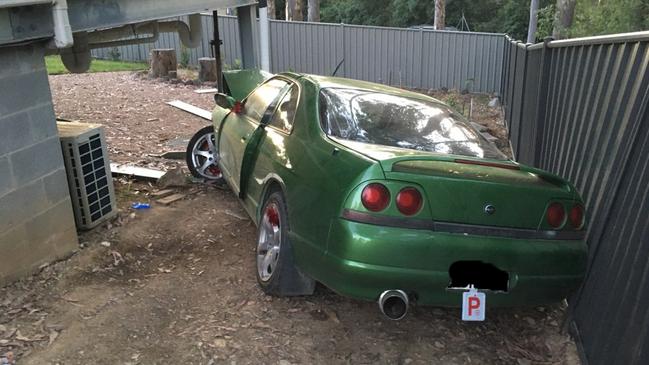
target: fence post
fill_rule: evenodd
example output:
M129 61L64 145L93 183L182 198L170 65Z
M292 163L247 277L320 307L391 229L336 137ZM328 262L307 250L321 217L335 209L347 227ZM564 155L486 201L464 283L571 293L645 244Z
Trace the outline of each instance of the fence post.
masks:
M423 32L423 28L420 28L419 34L420 34L421 45L420 49L421 54L420 61L419 85L419 89L424 89L423 84L424 64L424 43ZM428 89L428 87L425 88Z
M348 58L346 52L345 28L345 25L346 24L342 23L340 24L341 28L342 48L342 53L343 57L342 62L342 75L340 76L347 77L348 77L347 72L347 68L345 62Z
M545 138L545 116L547 104L548 80L549 69L551 61L551 56L548 44L552 39L551 37L546 37L543 43L543 47L541 53L540 70L536 106L534 125L535 129L535 135L533 159L533 166L538 167L541 161L542 140Z
M528 44L526 43L524 47L523 68L522 73L523 73L521 89L522 93L520 101L519 119L518 126L518 132L516 137L517 141L517 151L512 150L514 159L517 160L515 155L521 155L517 152L519 152L521 148L521 138L522 132L524 125L524 121L525 101L527 93L526 86L527 82L528 62ZM512 136L511 135L511 127L508 132L508 137Z

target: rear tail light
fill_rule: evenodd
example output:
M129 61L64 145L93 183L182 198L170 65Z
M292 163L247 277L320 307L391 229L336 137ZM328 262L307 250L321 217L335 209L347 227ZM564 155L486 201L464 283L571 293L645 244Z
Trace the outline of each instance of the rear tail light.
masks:
M409 216L416 214L421 209L422 203L422 197L418 190L414 188L410 187L406 187L399 192L396 198L396 204L399 211L403 214Z
M584 207L579 204L575 204L571 209L569 213L569 220L573 228L577 229L581 228L584 222L584 213L583 208Z
M366 186L362 191L361 200L364 207L369 210L375 212L381 211L386 208L389 202L390 198L390 194L387 188L383 185L379 183L371 183Z
M550 204L547 210L546 216L547 222L551 227L555 228L559 228L563 225L565 218L565 210L562 204L555 202Z

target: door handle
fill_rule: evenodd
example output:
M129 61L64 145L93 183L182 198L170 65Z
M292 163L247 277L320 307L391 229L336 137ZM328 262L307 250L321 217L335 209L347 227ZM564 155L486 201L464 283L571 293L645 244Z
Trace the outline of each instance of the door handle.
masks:
M241 136L241 142L246 142L247 138L247 136L243 136L242 138Z

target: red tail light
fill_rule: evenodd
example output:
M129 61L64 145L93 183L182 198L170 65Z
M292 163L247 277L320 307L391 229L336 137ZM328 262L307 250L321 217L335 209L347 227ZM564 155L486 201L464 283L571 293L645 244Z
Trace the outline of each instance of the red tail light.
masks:
M416 214L421 208L422 204L422 197L418 190L414 188L410 187L406 187L399 192L396 198L396 204L399 211L403 214L409 216Z
M548 223L551 227L555 228L559 228L563 225L565 218L565 211L563 205L559 203L555 202L550 204L547 210L546 217Z
M386 208L389 202L390 198L390 194L388 190L384 185L377 183L371 183L364 188L362 192L361 201L365 208L371 211L376 212L381 211Z
M579 204L575 204L571 209L569 215L569 220L572 226L572 227L577 229L581 228L584 222L584 214L583 207Z

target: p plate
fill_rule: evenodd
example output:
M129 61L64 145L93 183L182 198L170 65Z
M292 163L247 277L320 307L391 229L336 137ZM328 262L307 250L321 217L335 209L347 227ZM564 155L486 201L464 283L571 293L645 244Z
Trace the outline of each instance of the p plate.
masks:
M462 306L462 321L484 321L486 312L486 297L485 293L478 292L471 284L469 287L469 291L463 293Z

